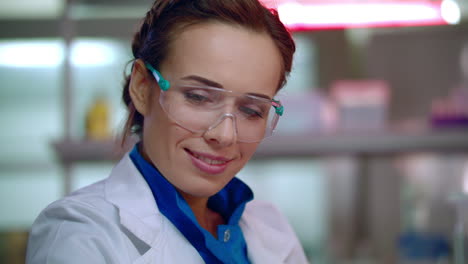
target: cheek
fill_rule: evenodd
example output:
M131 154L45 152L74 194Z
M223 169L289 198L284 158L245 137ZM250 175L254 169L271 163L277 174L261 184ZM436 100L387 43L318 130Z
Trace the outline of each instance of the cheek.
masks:
M252 157L256 150L259 144L260 143L238 143L239 145L242 157L242 159L244 162L245 163Z
M165 146L170 139L171 132L170 131L170 125L165 113L160 106L156 98L152 98L154 99L150 109L149 114L144 117L144 129L143 140L144 144L148 146L150 152L157 153L161 149L162 153L167 151L167 147Z
M150 140L157 142L159 146L169 145L173 146L185 138L189 137L190 133L179 126L175 123L169 120L165 112L159 107L159 108L153 110L151 116L145 119L145 126L148 125L150 131L148 131L147 135Z
M143 139L143 143L151 161L164 175L170 175L170 172L177 169L173 162L179 159L181 154L179 147L181 142L190 137L190 133L170 121L162 110L159 108L160 112L154 110L153 113L145 118L145 123Z

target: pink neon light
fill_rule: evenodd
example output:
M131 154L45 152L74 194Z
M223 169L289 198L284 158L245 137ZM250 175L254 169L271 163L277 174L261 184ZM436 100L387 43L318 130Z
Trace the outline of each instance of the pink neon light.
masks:
M335 28L371 27L412 26L439 25L444 25L448 23L441 17L441 1L412 0L392 1L367 1L363 2L343 1L291 1L281 1L277 0L277 4L268 0L264 0L265 4L270 7L277 8L281 19L290 29L295 30Z

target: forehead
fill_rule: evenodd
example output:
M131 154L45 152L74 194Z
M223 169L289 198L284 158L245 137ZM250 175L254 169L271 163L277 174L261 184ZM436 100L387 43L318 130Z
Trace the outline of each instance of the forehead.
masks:
M213 22L189 26L174 39L172 43L165 61L160 66L162 73L168 80L175 81L189 75L197 75L221 84L226 89L244 93L261 93L273 97L275 93L280 79L282 68L280 54L272 39L265 33L255 32L241 27Z

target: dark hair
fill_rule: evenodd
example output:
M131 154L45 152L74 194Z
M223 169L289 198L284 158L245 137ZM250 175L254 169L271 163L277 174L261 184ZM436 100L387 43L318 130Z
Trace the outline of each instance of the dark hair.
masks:
M293 55L295 51L295 45L291 35L279 19L276 11L265 7L257 0L156 0L144 19L138 32L134 35L132 49L134 60L139 59L149 63L158 68L168 52L170 44L185 27L196 24L213 21L242 26L247 29L268 34L272 39L280 52L282 59L283 72L277 90L281 89L286 82L286 78L291 70ZM122 98L129 112L124 129L123 142L132 133L140 135L142 131L143 121L143 116L136 111L129 94L130 76L126 76Z

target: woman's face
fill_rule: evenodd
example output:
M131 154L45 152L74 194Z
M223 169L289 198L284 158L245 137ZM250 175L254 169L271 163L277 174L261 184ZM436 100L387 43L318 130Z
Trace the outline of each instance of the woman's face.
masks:
M185 29L172 43L168 56L158 69L164 78L174 83L188 76L197 76L191 79L191 84L206 85L211 81L221 85L224 89L242 93L251 93L262 94L271 98L274 96L282 71L280 54L272 39L266 34L252 32L241 27L218 23L205 23L191 26ZM227 118L217 126L203 134L195 133L183 128L170 119L161 107L159 101L160 91L154 82L151 93L151 103L148 111L144 116L143 141L143 155L152 162L171 183L186 197L209 197L221 190L249 160L256 150L258 143L238 143L232 118ZM198 118L194 114L193 119Z

